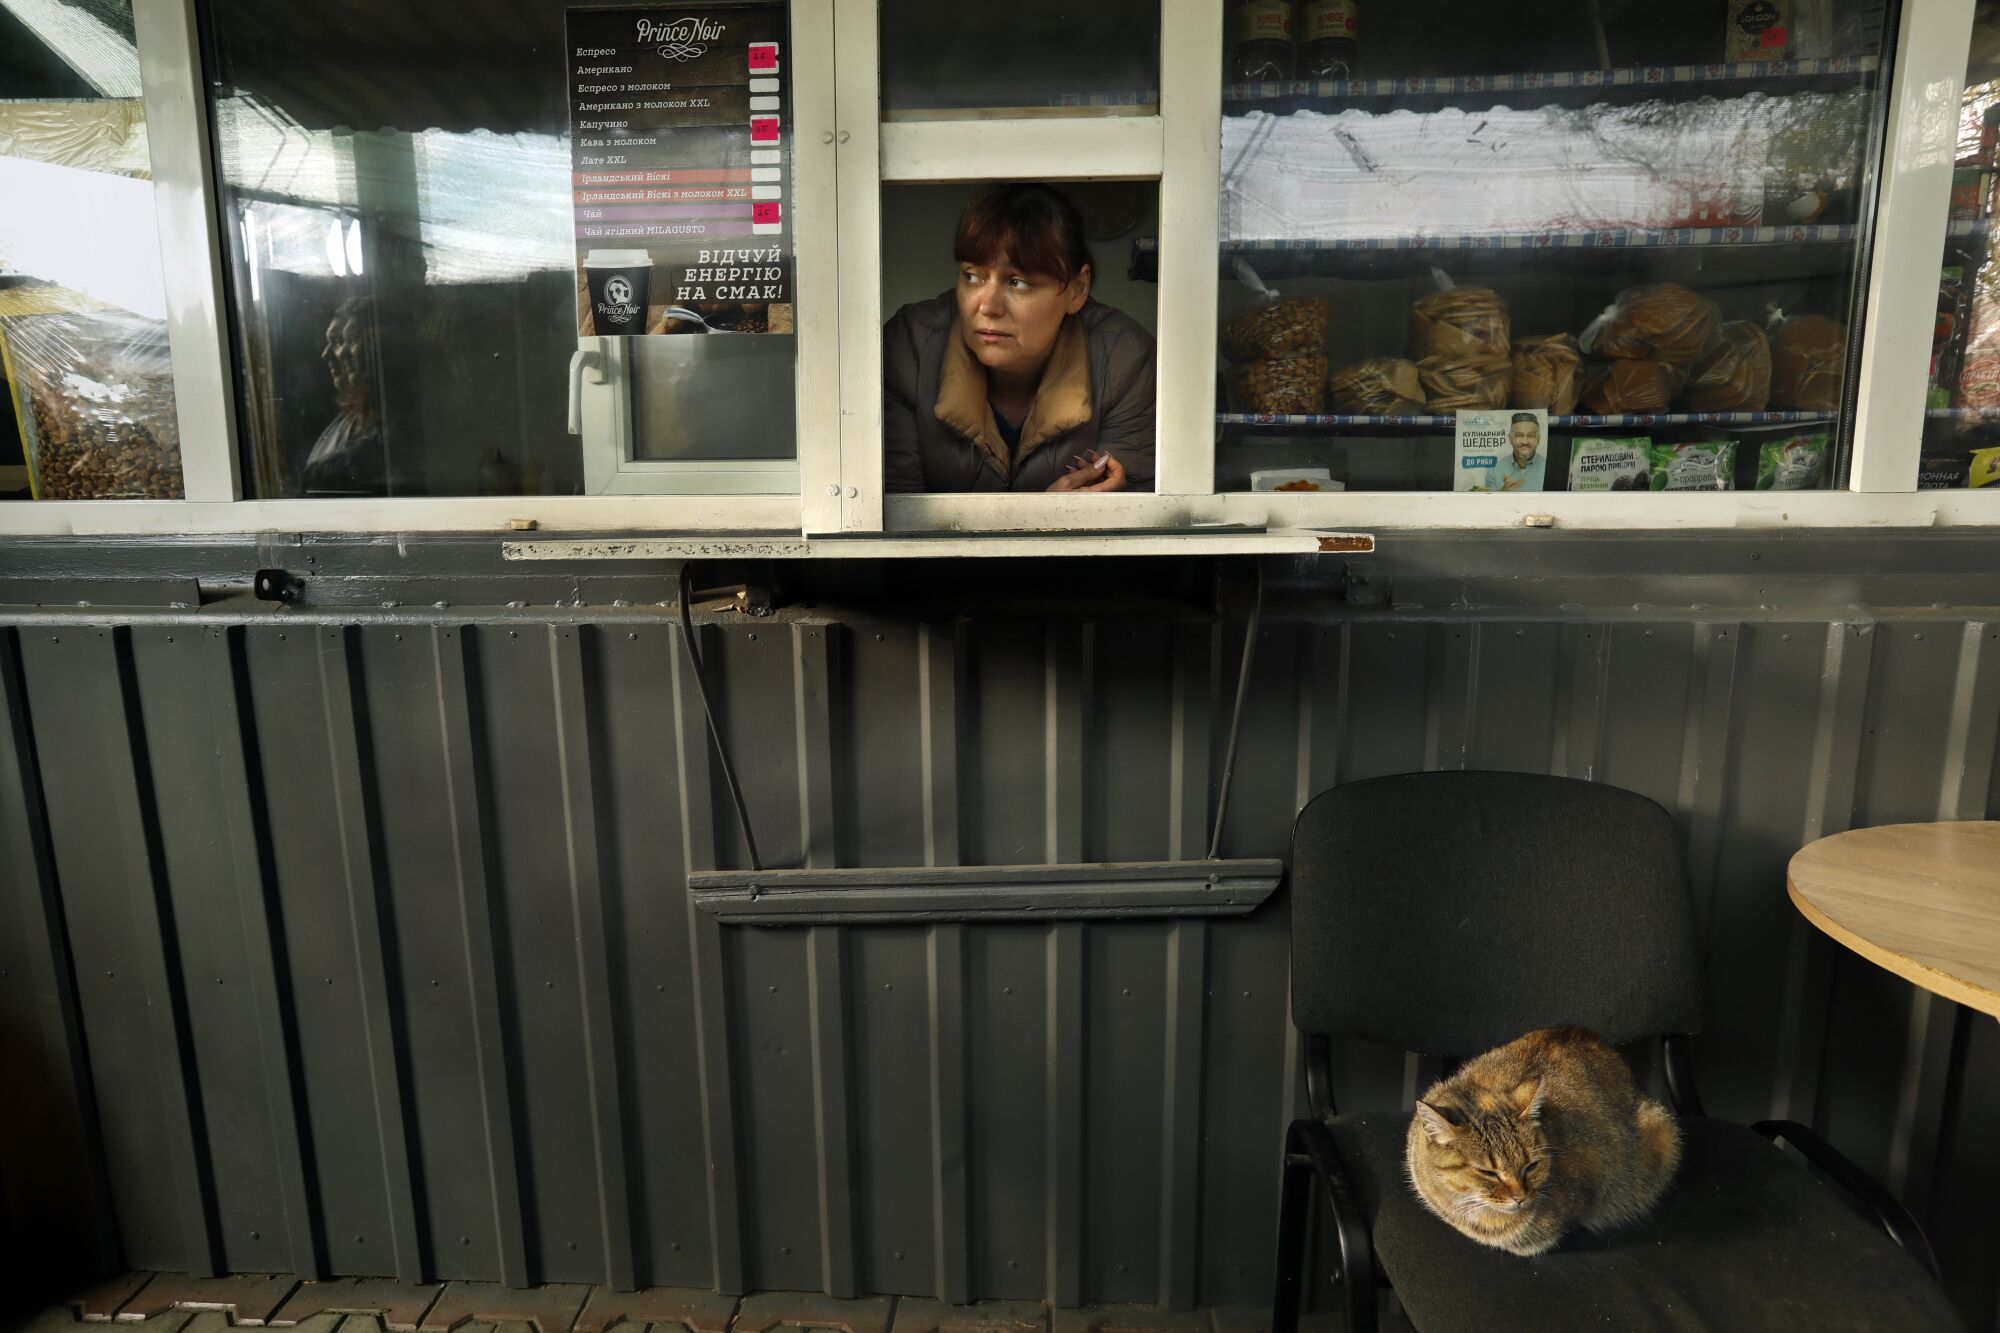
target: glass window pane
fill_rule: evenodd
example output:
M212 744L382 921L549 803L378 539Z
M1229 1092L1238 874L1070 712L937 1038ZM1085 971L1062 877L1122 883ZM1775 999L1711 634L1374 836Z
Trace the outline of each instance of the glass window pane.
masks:
M1103 0L1085 5L1068 0L1027 0L1004 6L944 5L933 0L882 0L879 11L883 118L888 119L934 119L994 112L1006 115L1149 115L1158 113L1160 0Z
M1948 230L1941 266L1922 452L1917 483L1920 490L1991 486L2000 495L2000 268L1990 242L1996 168L1996 138L2000 138L2000 19L1987 4L1978 6L1967 64Z
M0 0L0 207L0 490L0 496L63 499L176 497L184 493L146 130L130 0Z
M1485 490L1706 490L1834 486L1842 474L1851 410L1849 370L1882 114L1884 5L1854 0L1668 6L1642 0L1470 7L1426 0L1393 8L1341 0L1238 0L1224 67L1219 489ZM1284 11L1285 23L1249 24L1263 10Z
M785 41L768 43L772 69L752 69L750 23L786 28L783 3L707 0L668 9L590 11L534 0L476 31L399 0L301 6L288 0L215 0L210 6L211 96L233 274L248 492L264 496L571 494L586 489L585 449L615 451L611 473L636 461L795 457L793 307L769 305L733 277L764 274L766 249L782 248L781 284L789 284L791 139ZM581 337L621 334L599 307L632 311L631 353L612 358L622 435L569 435L570 364ZM763 392L751 398L730 387L753 364ZM611 14L601 28L572 29L584 13Z
M1154 469L1156 287L1131 275L1124 261L1137 236L1157 231L1157 182L884 185L882 193L882 308L889 316L884 332L885 489L893 493L935 492L1038 493L1054 489L1152 490ZM962 218L973 219L970 235L995 237L998 250L961 265L954 255Z

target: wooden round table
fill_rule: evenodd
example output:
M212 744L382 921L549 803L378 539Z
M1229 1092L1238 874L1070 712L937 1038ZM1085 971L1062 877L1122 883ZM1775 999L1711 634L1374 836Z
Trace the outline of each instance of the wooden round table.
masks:
M1893 825L1860 829L1823 838L1798 852L1789 863L1788 886L1791 899L1806 919L1854 952L1936 994L2000 1018L2000 821Z

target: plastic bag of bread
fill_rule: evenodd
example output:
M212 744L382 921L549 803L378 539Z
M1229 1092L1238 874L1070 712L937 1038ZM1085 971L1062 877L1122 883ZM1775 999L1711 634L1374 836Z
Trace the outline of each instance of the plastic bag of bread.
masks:
M1447 413L1465 409L1496 409L1506 406L1512 378L1512 360L1505 352L1460 358L1428 357L1418 362L1419 378L1430 412Z
M63 288L0 288L0 364L12 373L14 394L8 395L8 377L0 373L0 415L20 428L32 495L47 500L181 498L184 490L175 390L166 323L113 308L99 307Z
M1439 289L1415 302L1411 309L1412 354L1416 359L1437 358L1460 360L1494 355L1507 356L1510 351L1510 322L1507 307L1496 292L1485 288L1456 286L1445 272L1433 269L1432 276Z
M1773 407L1787 410L1838 411L1842 395L1847 341L1845 325L1824 316L1810 314L1786 318L1780 313L1774 315L1771 339L1772 372L1770 402Z
M1626 291L1586 328L1579 342L1584 353L1609 359L1660 361L1683 367L1692 365L1702 357L1721 322L1719 306L1687 287L1669 283L1636 287Z
M1275 414L1316 414L1324 412L1328 365L1324 352L1310 351L1287 357L1246 362L1230 372L1232 385L1245 411Z
M1772 354L1769 340L1758 324L1742 321L1723 325L1712 350L1692 371L1681 403L1685 410L1693 412L1756 412L1765 410L1771 396Z
M1427 408L1418 365L1407 360L1392 358L1371 358L1334 372L1329 383L1329 402L1335 412L1369 415L1403 416L1424 414Z
M1668 362L1652 360L1616 360L1591 364L1584 373L1579 402L1589 414L1604 415L1661 413L1670 410L1685 382L1685 372Z
M1322 350L1331 313L1329 301L1316 297L1293 297L1261 302L1228 319L1221 328L1221 348L1231 359L1241 361L1278 359L1296 353Z
M1528 409L1544 408L1552 415L1568 415L1574 411L1577 398L1581 356L1576 339L1565 333L1521 340L1514 345L1512 357L1513 375L1509 406Z

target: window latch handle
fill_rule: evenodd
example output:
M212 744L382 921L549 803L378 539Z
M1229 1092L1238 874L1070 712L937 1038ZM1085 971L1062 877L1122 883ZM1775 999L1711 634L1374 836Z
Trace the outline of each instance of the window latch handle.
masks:
M594 371L593 382L603 382L601 353L597 349L579 349L573 353L569 364L568 387L568 434L578 437L582 432L582 384L586 370Z

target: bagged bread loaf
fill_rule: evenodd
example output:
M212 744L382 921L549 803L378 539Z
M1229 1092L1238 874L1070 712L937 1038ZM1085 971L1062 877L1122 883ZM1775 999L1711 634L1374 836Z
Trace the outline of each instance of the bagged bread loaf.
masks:
M1282 358L1248 361L1231 371L1231 382L1245 410L1250 412L1280 414L1315 414L1324 412L1328 365L1324 352L1309 351Z
M1771 340L1772 373L1770 403L1778 409L1833 412L1839 409L1843 389L1846 348L1846 328L1842 323L1823 316L1811 314L1787 318L1780 315L1775 318Z
M1590 414L1605 415L1659 413L1669 411L1683 386L1686 375L1679 368L1663 361L1647 360L1617 360L1592 364L1586 369L1580 399L1582 406Z
M1221 331L1221 348L1233 361L1271 360L1298 353L1322 350L1330 317L1330 302L1318 297L1278 298L1255 305L1224 322Z
M1334 372L1329 383L1329 402L1334 411L1344 413L1399 416L1420 415L1426 412L1427 406L1418 366L1407 360L1391 358L1371 358Z
M1581 356L1576 339L1566 334L1520 340L1514 346L1512 360L1513 375L1509 405L1516 408L1542 408L1557 416L1572 414L1576 406Z
M1464 359L1498 355L1504 357L1510 353L1510 323L1507 307L1497 293L1487 288L1457 287L1443 271L1432 270L1439 289L1415 302L1411 310L1412 356L1419 360L1430 358Z
M1580 341L1583 353L1615 360L1659 361L1686 368L1701 358L1720 323L1720 310L1713 301L1679 284L1658 284L1628 289L1586 329Z
M1763 330L1754 323L1743 321L1723 325L1709 354L1693 369L1682 399L1683 409L1693 412L1757 412L1765 409L1771 397L1772 361L1770 342Z
M1496 409L1506 406L1512 375L1512 361L1504 351L1465 357L1428 357L1418 362L1419 377L1430 411L1445 413L1466 409Z

